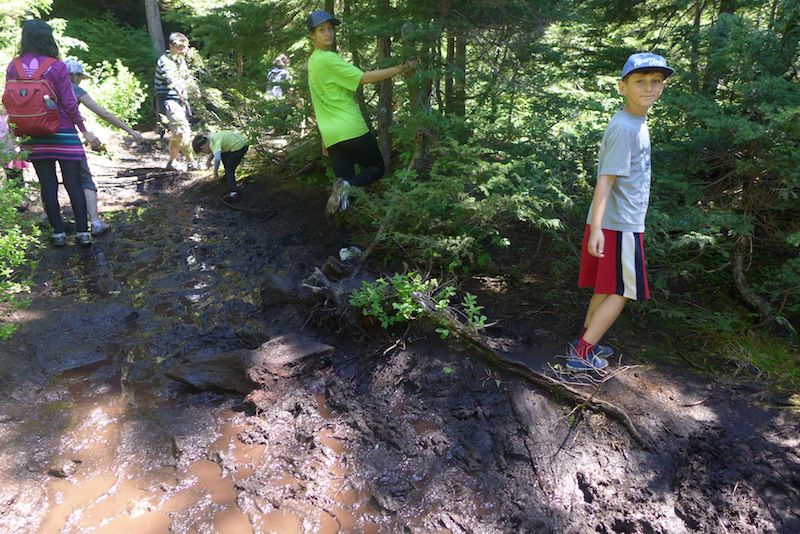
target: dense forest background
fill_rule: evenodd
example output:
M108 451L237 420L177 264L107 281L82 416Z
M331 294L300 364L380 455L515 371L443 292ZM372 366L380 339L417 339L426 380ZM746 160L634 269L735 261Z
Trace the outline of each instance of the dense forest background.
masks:
M278 172L313 182L327 181L305 79L305 62L311 50L305 36L305 17L314 8L327 8L343 20L336 39L338 52L365 70L416 59L420 66L412 76L365 87L357 98L377 134L392 169L377 193L360 198L348 223L367 241L377 234L385 263L455 277L484 272L510 274L514 258L535 255L554 283L546 297L555 309L583 310L583 299L563 296L574 288L583 223L593 188L597 150L606 122L622 101L616 91L617 74L628 55L639 50L661 53L677 71L649 118L653 150L653 185L646 240L654 301L631 307L634 318L656 324L692 350L686 353L699 366L721 359L747 363L778 384L800 386L797 331L800 326L800 3L793 0L622 0L577 2L566 0L411 1L399 0L225 0L163 0L159 6L164 30L187 33L194 49L190 59L200 83L195 105L205 128L237 127L247 133L258 149L260 172ZM153 128L152 77L157 54L148 32L144 1L3 0L0 18L0 59L4 66L15 52L21 19L35 15L50 21L57 30L63 57L76 57L92 68L92 96L123 118ZM17 219L14 190L0 189L0 281L5 300L19 298L35 255L35 227ZM289 54L293 79L284 100L265 99L267 71L279 53Z

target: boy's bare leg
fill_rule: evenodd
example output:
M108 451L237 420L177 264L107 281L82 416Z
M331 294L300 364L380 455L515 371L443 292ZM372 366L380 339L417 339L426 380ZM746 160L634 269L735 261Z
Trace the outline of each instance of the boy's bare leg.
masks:
M90 222L94 223L99 221L99 216L97 206L97 198L96 191L89 189L84 189L84 194L86 201L87 212L89 216Z
M173 163L177 158L180 152L181 148L181 138L180 134L173 133L170 137L168 147L169 160L166 166L167 169L171 168Z
M609 295L607 294L602 294L594 293L591 298L589 304L588 308L583 325L584 329L588 329L589 325L591 324L592 318L594 314L597 309L601 304Z
M627 300L626 298L616 294L602 295L594 294L590 302L589 311L587 312L588 326L583 338L588 343L594 345L598 343L602 337L616 320L623 310ZM593 310L593 303L595 306Z

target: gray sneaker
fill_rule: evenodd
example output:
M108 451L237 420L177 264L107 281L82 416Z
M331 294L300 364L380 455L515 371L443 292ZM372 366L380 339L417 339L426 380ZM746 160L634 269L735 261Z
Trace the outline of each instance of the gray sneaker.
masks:
M103 234L107 232L110 228L108 224L102 221L95 221L91 223L91 236L98 236Z
M349 202L348 198L350 185L346 180L338 179L333 183L332 192L328 200L326 208L327 213L333 214L341 210L347 210L349 206Z
M346 211L349 207L349 191L351 186L348 181L343 181L343 183L340 195L340 203L339 207L340 211Z
M91 234L88 232L77 232L76 235L75 240L78 245L82 247L88 247L92 245Z
M62 247L66 245L66 234L62 232L63 233L56 233L52 234L51 239L53 246L58 247Z

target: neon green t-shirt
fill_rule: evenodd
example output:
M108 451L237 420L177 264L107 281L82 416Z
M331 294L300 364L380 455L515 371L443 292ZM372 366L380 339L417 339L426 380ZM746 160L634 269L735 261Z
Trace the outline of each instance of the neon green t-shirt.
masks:
M368 133L369 129L354 98L355 91L359 87L363 71L347 62L334 52L316 49L308 59L308 81L314 110L324 145L328 147L342 141L356 138Z
M230 130L222 130L209 135L209 145L212 153L214 154L224 152L234 152L239 150L248 144L246 138L238 132Z

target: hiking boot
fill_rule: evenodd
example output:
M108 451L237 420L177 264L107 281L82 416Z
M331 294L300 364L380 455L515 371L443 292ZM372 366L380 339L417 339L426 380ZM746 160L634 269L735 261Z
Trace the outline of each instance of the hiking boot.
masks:
M605 369L608 365L608 361L596 354L592 354L589 358L570 357L566 363L567 370L578 372L590 372Z
M340 210L343 211L347 210L349 206L349 199L348 199L350 184L346 180L338 179L333 183L332 192L328 200L326 210L328 214L333 214Z
M109 225L102 221L95 221L91 223L91 236L97 236L101 235L105 233L110 229Z
M593 353L596 355L606 359L614 355L615 351L612 347L598 344L596 344L593 349ZM579 339L574 339L570 344L570 356L574 356L574 348L579 344Z
M82 247L86 247L91 246L92 242L91 235L89 232L77 232L76 234L75 241L78 245Z
M63 233L56 233L52 234L51 239L51 243L56 247L62 247L66 245L66 234L62 232Z
M240 196L238 192L233 191L228 193L223 196L223 200L233 203L239 202L240 198Z

